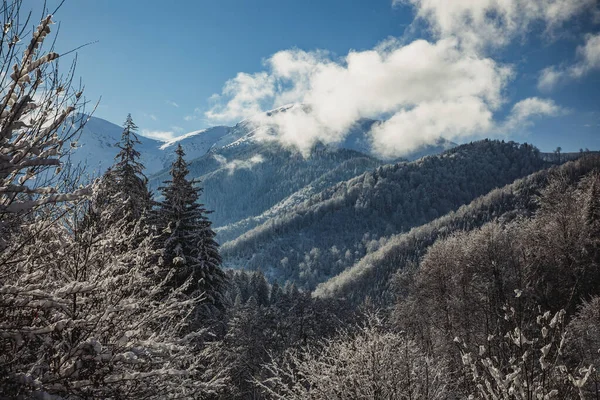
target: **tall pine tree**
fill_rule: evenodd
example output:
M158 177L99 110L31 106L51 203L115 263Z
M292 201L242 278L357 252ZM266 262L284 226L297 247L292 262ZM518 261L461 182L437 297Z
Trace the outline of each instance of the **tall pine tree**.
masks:
M202 189L193 185L198 182L186 178L189 172L182 148L180 144L176 151L177 157L173 164L170 172L171 180L164 182L166 186L159 188L163 196L163 200L157 203L157 208L154 212L155 221L159 234L157 241L157 247L163 251L163 265L169 270L173 269L174 273L171 279L171 287L180 287L191 275L193 283L188 290L189 294L196 291L203 292L208 301L218 307L221 303L221 293L225 280L225 274L220 268L221 260L211 223L207 216L209 212L198 201Z
M147 179L143 172L144 168L143 164L139 161L140 153L134 148L141 143L136 134L137 127L129 114L124 124L121 140L117 145L121 151L116 155L114 165L103 175L99 183L99 187L92 200L91 209L86 217L87 223L91 223L101 228L124 218L133 224L141 218L143 214L149 210L151 203L151 195L147 186Z

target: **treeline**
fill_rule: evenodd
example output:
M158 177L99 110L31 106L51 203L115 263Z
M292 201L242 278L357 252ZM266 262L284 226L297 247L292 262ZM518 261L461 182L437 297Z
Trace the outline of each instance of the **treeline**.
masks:
M251 269L261 268L274 278L283 281L289 279L308 289L340 273L383 245L387 237L424 224L450 212L497 187L503 186L549 165L539 157L539 151L531 145L485 140L457 147L437 156L430 156L414 162L383 166L325 190L286 212L279 214L234 240L223 244L222 253L226 264Z

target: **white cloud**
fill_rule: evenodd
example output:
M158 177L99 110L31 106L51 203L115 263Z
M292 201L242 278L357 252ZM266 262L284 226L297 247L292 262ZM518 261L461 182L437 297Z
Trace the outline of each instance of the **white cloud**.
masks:
M482 100L476 97L466 97L448 101L435 101L423 103L409 110L399 112L386 121L373 128L373 146L378 153L386 157L401 156L428 144L433 143L441 137L451 140L460 137L481 134L489 131L494 126L492 111Z
M221 96L217 95L212 95L211 100L217 104L211 109L205 113L206 117L210 120L217 121L230 121L241 117L250 116L261 112L262 109L260 103L264 100L275 96L275 81L273 76L265 72L261 72L254 74L240 73L234 78L226 82ZM219 100L225 97L229 99L225 107L221 107Z
M573 65L559 67L553 66L546 68L542 70L538 79L538 88L542 91L549 91L558 85L572 79L580 79L592 71L600 69L600 34L594 35L587 35L586 40L584 45L577 48L577 60Z
M142 129L140 134L145 137L162 141L167 141L171 140L177 136L174 131L164 131L152 130Z
M536 97L532 97L520 101L513 106L511 112L506 120L504 128L512 130L526 128L532 124L531 119L547 116L557 116L565 114L568 111L557 105L552 99L544 99Z
M203 111L199 108L195 108L193 111L193 113L188 115L184 116L184 121L188 121L186 122L193 121L199 119L202 112Z
M494 47L505 46L517 37L523 37L529 33L536 24L543 23L546 32L551 34L572 18L588 10L594 10L596 6L596 0L394 0L394 4L410 4L415 8L417 18L426 21L435 35L440 38L454 37L458 38L463 46L473 49L481 49L489 46Z
M542 70L538 79L538 83L537 85L538 89L545 92L549 91L561 82L564 76L564 71L561 71L554 67L553 65Z
M286 50L278 52L264 61L264 71L254 74L240 73L226 83L221 93L211 96L213 107L203 115L213 123L234 123L251 116L261 128L255 133L257 137L281 142L307 153L317 140L326 143L340 142L351 127L363 118L384 119L370 131L373 148L384 156L392 157L402 155L442 137L450 140L501 132L517 126L529 126L532 118L558 115L560 108L550 100L532 98L517 103L505 121L498 121L495 117L506 103L505 90L515 74L513 67L498 62L487 56L486 50L503 46L540 28L552 35L569 20L596 6L596 0L398 0L394 3L410 4L415 8L417 19L428 22L436 41L417 40L406 44L396 39L389 39L368 51L352 51L338 59L323 51ZM544 73L543 85L551 86L559 79L560 71L549 67ZM268 116L259 113L289 103L303 104ZM595 60L595 47L588 50L587 46L579 51L583 60Z
M236 159L228 162L226 158L221 155L216 154L212 157L214 157L216 161L220 163L223 167L228 170L228 174L232 175L234 171L238 169L252 169L256 165L261 163L265 160L262 155L255 155L250 158L246 160L242 160Z
M591 71L596 69L600 69L600 33L595 35L588 35L586 38L586 42L583 46L579 47L577 51L580 61L569 69L569 74L575 78L580 78Z
M179 105L175 102L170 100L166 100L166 104L170 105L176 108L179 108Z
M226 84L221 97L222 102L205 114L211 120L232 122L255 115L265 108L271 108L290 102L302 103L306 107L298 107L263 118L259 122L268 128L258 132L258 136L278 140L287 145L293 145L305 152L318 140L327 143L340 142L350 127L362 118L392 117L390 121L374 130L374 140L378 148L401 153L411 150L420 142L426 115L436 120L429 125L430 131L453 137L470 134L490 125L492 113L504 103L502 92L512 75L511 68L497 64L492 59L463 53L454 39L445 39L434 43L418 40L404 46L396 41L389 41L373 50L358 52L352 51L343 59L335 60L323 53L292 50L278 52L266 61L266 70L254 75L240 74ZM393 132L397 120L414 122L401 131Z

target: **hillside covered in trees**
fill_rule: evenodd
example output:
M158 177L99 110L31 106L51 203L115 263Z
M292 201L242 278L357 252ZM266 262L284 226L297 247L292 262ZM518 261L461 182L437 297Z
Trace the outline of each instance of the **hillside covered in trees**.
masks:
M417 161L382 166L312 196L301 204L274 216L264 223L223 245L222 251L226 264L253 269L261 268L275 278L283 281L290 279L307 288L313 288L317 284L341 272L384 243L389 236L426 223L450 212L497 187L503 186L549 165L540 158L536 149L529 145L485 140L461 146L435 156L429 156Z
M191 161L189 166L190 174L200 180L206 190L204 202L215 211L214 215L215 225L220 227L259 215L301 189L309 188L322 189L338 183L381 165L381 161L367 155L352 150L322 147L316 147L309 157L303 157L300 153L283 147L275 143L265 143L252 141L229 145ZM164 179L166 172L152 176L151 186L155 186Z
M539 207L538 195L556 176L572 184L599 167L598 155L585 155L578 160L559 167L553 167L534 173L503 187L495 189L452 212L421 226L416 227L407 232L393 235L386 240L384 244L361 259L355 264L338 275L320 284L314 292L317 297L342 297L359 304L368 297L379 303L389 305L394 297L394 274L402 272L415 266L433 243L457 232L470 231L492 221L501 221L508 222L533 215Z

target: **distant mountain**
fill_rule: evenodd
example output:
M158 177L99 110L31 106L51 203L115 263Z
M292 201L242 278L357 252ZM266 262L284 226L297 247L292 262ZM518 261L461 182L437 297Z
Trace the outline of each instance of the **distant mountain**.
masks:
M382 166L330 187L281 213L273 215L264 222L221 247L226 264L240 268L261 269L274 278L282 280L289 279L309 288L339 273L382 245L387 237L426 223L450 212L497 187L505 185L549 165L532 146L486 140L456 147L440 155L426 157L414 162L404 162Z
M314 193L382 165L381 161L369 156L352 150L323 147L314 149L309 156L304 156L299 153L283 147L274 142L253 141L246 137L221 148L215 148L203 156L192 160L189 164L190 175L201 181L200 185L204 188L201 200L208 208L215 212L210 216L215 228L237 223L237 227L228 227L229 237L239 234L253 226L252 222L239 222L246 219L259 216L280 203L295 204L306 199L300 193ZM155 188L168 178L168 170L152 176L150 185ZM219 236L219 242L225 240Z
M256 134L262 129L270 129L260 123L266 118L304 106L300 105L288 105L245 120L232 127L218 126L192 132L166 142L138 136L142 144L138 148L152 188L156 189L167 178L176 145L181 144L190 163L190 177L200 180L205 190L202 199L208 209L214 210L211 218L218 229L220 242L233 239L276 215L297 205L317 193L336 184L347 180L384 164L370 149L369 131L377 121L363 119L353 126L342 143L331 145L315 144L309 155L303 154ZM91 117L83 129L70 159L72 163L85 165L89 178L102 174L113 163L122 131L121 127L99 118ZM455 145L451 142L441 141L406 157L412 159L425 155L437 153Z
M237 148L247 146L255 147L256 143L263 142L256 135L257 131L262 129L260 122L266 117L289 111L295 107L303 107L300 105L289 105L266 112L259 116L242 121L234 126L217 126L195 131L185 134L167 142L151 139L138 135L142 143L138 149L141 154L142 161L146 168L146 174L151 175L169 167L173 159L174 148L178 143L183 146L188 160L193 160L206 155L211 152L216 153L227 148ZM90 117L88 122L82 130L75 149L71 153L70 159L73 164L81 163L92 177L102 173L111 165L118 150L116 143L120 140L122 127L97 117ZM326 146L331 149L347 149L362 153L376 159L381 159L371 148L369 133L371 128L377 121L365 119L357 122L350 130L342 143ZM435 154L457 145L441 139L436 144L424 147L406 156L405 159L412 160L431 154Z
M211 216L215 227L237 224L228 229L228 237L233 238L253 227L269 215L264 213L274 207L286 207L304 200L307 196L379 166L382 162L373 157L353 150L340 147L317 145L308 157L274 142L258 140L254 135L256 128L252 121L245 120L232 127L219 126L189 133L168 142L163 142L139 136L141 143L138 147L146 174L150 179L150 186L155 190L168 176L168 170L173 159L175 145L182 144L190 164L190 177L199 179L205 190L201 200L214 212ZM92 116L83 129L70 156L70 163L83 165L90 179L99 175L112 165L118 150L117 144L121 138L122 127ZM283 201L287 202L285 206L276 206ZM257 221L245 221L257 216Z
M212 147L226 144L239 138L233 137L231 127L218 126L210 128L192 132L168 142L164 142L137 135L141 143L137 148L141 155L141 160L146 168L145 175L150 175L168 167L174 158L174 144L180 143L184 146L188 159L197 158L207 153ZM116 144L120 141L123 128L108 121L95 117L90 117L81 131L76 141L76 145L70 154L70 162L75 165L80 163L92 177L102 173L113 164L114 158L119 150Z

